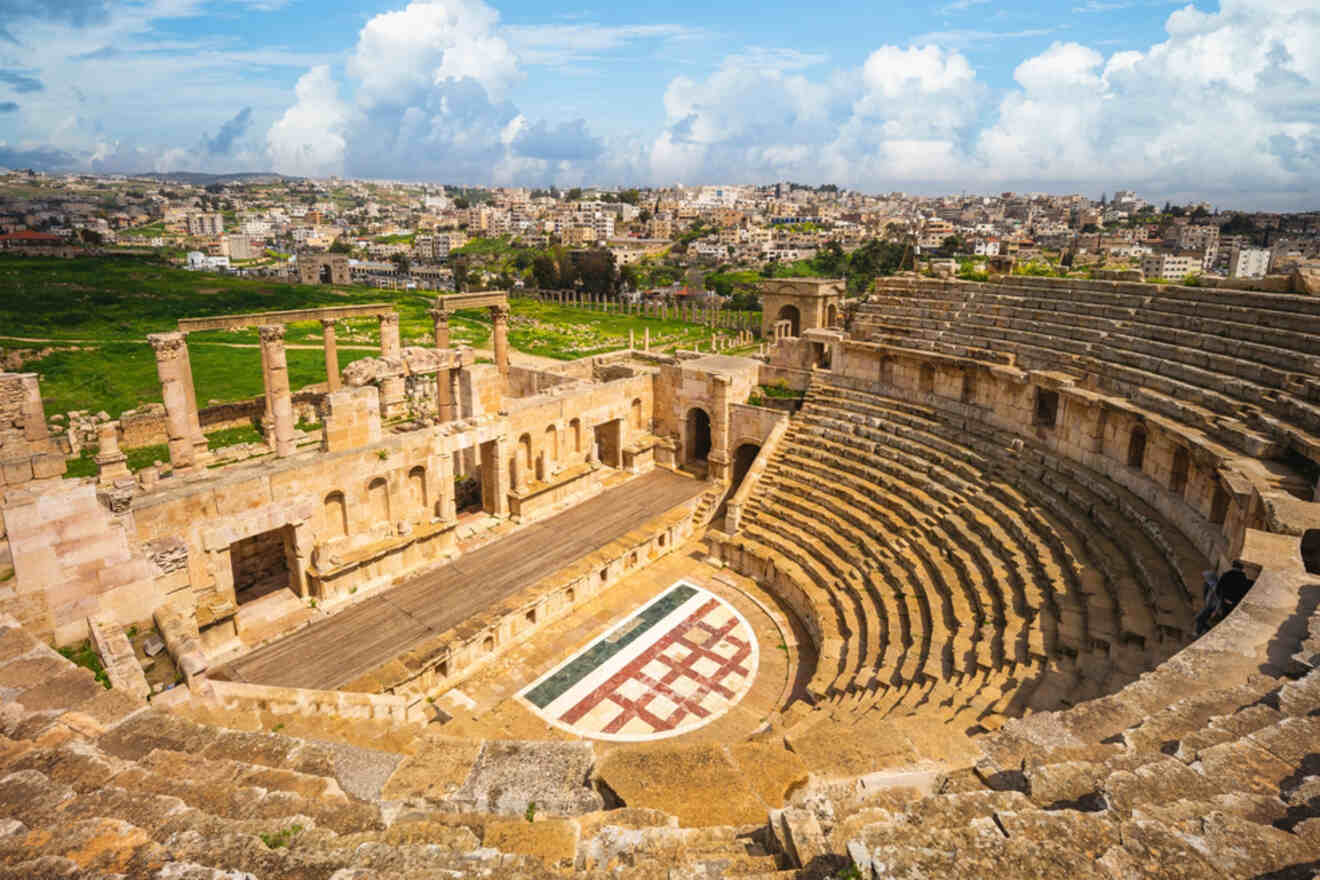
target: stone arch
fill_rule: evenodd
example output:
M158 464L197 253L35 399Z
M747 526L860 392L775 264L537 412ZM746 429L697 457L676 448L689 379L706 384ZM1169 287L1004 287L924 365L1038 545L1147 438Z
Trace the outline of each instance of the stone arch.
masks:
M344 493L336 490L326 495L323 504L323 520L327 539L347 536L348 532L347 508Z
M546 427L544 434L544 448L548 465L558 461L560 455L559 446L559 433L556 425L552 423Z
M1137 424L1130 431L1127 455L1127 466L1140 470L1143 466L1148 434L1146 429L1143 425Z
M642 402L640 398L636 398L632 400L630 407L630 426L633 430L640 431L643 426L643 413Z
M427 510L428 504L426 481L426 470L424 466L418 465L409 470L407 481L408 491L408 501L412 510L423 512Z
M369 482L367 489L368 511L371 523L392 522L389 495L387 480L383 477L376 477Z
M779 309L776 318L777 321L789 321L791 325L789 336L796 337L800 336L801 320L801 316L797 306L790 304L786 304Z
M516 452L519 467L524 469L524 473L530 474L534 462L532 441L530 433L523 433L519 438Z
M838 318L838 307L833 303L826 304L826 326L831 328L835 326Z
M1188 481L1190 466L1190 456L1186 447L1179 446L1174 453L1171 466L1169 487L1171 492L1180 497L1184 495Z
M736 486L745 478L761 449L760 443L744 442L736 447L733 462L733 482Z
M568 425L574 452L579 453L583 452L583 436L582 423L580 418L573 418Z
M685 446L687 463L705 462L711 450L711 422L709 414L702 407L692 407L687 413L685 425Z

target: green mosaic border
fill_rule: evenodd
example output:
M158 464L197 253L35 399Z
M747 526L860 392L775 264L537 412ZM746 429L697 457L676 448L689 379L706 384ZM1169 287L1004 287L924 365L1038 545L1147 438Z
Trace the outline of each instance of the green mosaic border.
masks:
M685 583L680 583L654 600L629 621L599 637L578 655L525 693L524 698L539 709L544 709L583 678L621 651L682 604L697 594L697 589Z

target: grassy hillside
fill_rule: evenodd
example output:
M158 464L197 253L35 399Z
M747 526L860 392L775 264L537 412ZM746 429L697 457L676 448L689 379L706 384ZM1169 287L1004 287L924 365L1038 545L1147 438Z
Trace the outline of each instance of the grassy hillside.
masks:
M123 257L64 260L0 255L0 349L64 348L24 364L22 370L39 374L47 414L77 409L118 413L161 398L153 353L146 334L176 329L179 318L383 302L398 310L403 344L430 345L433 324L428 314L435 292L387 291L359 286L309 286L190 272L138 258ZM650 327L653 341L686 346L710 338L707 329L694 325L545 305L526 299L513 300L510 342L516 350L565 360L614 349L627 343L629 328L635 331L639 346L644 327ZM231 401L256 396L262 389L257 330L192 332L188 339L198 402ZM291 383L296 389L325 380L320 322L288 324L286 339ZM375 319L353 319L336 331L340 366L378 352L378 331ZM451 321L451 339L478 348L488 348L491 326L485 310L459 311Z

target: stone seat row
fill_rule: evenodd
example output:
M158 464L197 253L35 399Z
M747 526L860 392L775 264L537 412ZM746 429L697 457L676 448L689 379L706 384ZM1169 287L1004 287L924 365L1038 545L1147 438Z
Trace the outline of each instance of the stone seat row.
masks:
M1297 603L1297 583L1280 582L1267 587L1270 595L1249 594L1244 605L1195 647L1194 656L1175 658L1119 690L1068 709L1013 720L976 741L985 754L971 772L953 772L942 781L943 793L905 802L882 792L868 799L833 801L828 837L833 850L847 850L862 877L977 876L1053 877L1063 875L1106 878L1153 877L1309 878L1320 869L1320 678L1313 638L1320 625L1313 603Z
M1297 324L1286 324L1268 344L1252 341L1238 344L1236 331L1259 334L1261 327L1218 321L1212 328L1219 334L1178 328L1181 338L1171 342L1166 325L1146 321L1184 323L1193 320L1180 313L1137 310L1107 314L1114 326L1102 330L1075 312L1094 312L1094 303L1053 298L1043 305L1066 305L1067 311L1054 311L1026 297L1003 293L970 291L956 313L945 313L943 320L899 314L890 317L890 304L866 304L859 311L860 326L873 340L902 345L904 333L922 342L917 347L935 350L934 342L956 340L972 347L1014 352L1021 366L1097 375L1115 380L1121 394L1146 386L1189 399L1223 416L1242 417L1261 407L1300 433L1305 446L1320 442L1320 407L1313 405L1320 388L1303 378L1316 372L1315 335L1297 332ZM1054 314L1065 315L1068 323L1053 319ZM1187 307L1184 301L1175 301L1175 308Z
M755 495L747 516L749 541L765 556L791 557L792 569L807 579L838 634L837 652L827 654L813 683L821 694L841 698L901 688L915 681L947 681L1012 664L1044 663L1057 653L1062 624L1065 664L1073 675L1084 669L1095 683L1134 674L1182 645L1181 634L1144 612L1135 625L1119 623L1151 600L1136 584L1132 572L1087 575L1090 592L1082 591L1076 552L1089 560L1086 544L1077 537L1044 539L1054 528L1033 512L1036 522L1028 527L1017 511L1031 509L1020 496L992 504L990 512L977 510L972 519L995 524L999 540L985 541L949 512L952 507L973 508L960 496L983 497L972 486L983 481L963 461L978 457L949 440L913 425L936 426L921 409L888 399L894 422L876 445L859 454L857 425L838 415L875 420L879 397L844 408L839 397L822 406L828 394L857 394L851 390L813 388L803 412ZM942 484L957 486L953 493L924 476L939 470ZM926 442L914 445L896 433L900 425L905 438L921 433ZM877 536L900 542L901 553L879 543ZM1112 544L1102 549L1106 559L1121 555ZM1095 619L1095 633L1087 634L1087 618ZM984 547L1003 547L997 559ZM1012 538L998 523L1011 522ZM882 496L871 490L889 482ZM938 509L944 518L940 523L930 515Z
M842 395L850 400L849 406L870 414L869 418L900 422L904 433L888 441L901 447L913 437L919 448L913 449L925 461L934 460L939 468L952 471L965 482L961 491L975 495L975 487L969 490L965 483L981 486L983 475L959 469L969 456L969 448L985 453L972 459L981 472L993 461L1019 471L1023 455L1008 454L1016 439L996 430L973 422L958 420L955 424L893 412L887 408L897 401L854 389L826 388L822 395ZM1150 541L1159 546L1176 573L1183 577L1200 577L1192 569L1201 562L1191 545L1175 533L1172 547L1166 532L1157 529L1153 512L1142 501L1116 485L1088 476L1083 469L1055 457L1043 450L1032 447L1028 459L1037 465L1032 481L1037 483L1042 469L1059 473L1061 478L1082 483L1082 487L1072 489L1080 508L1094 510L1096 493L1107 506L1126 506L1125 516L1142 524ZM1031 511L1019 495L1006 499L1009 511L1021 511L1030 517ZM1111 547L1099 555L1106 557L1114 555ZM1142 540L1128 542L1131 547L1141 547ZM1113 525L1122 533L1124 523L1119 521ZM1067 492L1066 484L1059 487L1061 492ZM991 483L1001 494L1005 490Z

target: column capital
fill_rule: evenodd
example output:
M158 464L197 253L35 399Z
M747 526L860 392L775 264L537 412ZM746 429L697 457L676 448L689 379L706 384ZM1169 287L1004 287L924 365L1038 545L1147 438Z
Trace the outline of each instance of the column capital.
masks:
M510 307L505 303L504 305L499 305L489 306L493 321L500 322L507 322L510 315Z
M428 310L428 314L432 317L433 321L439 324L447 324L449 320L450 314L446 309L433 308L433 309Z
M391 324L397 325L399 322L399 315L393 311L388 311L379 315L379 320L382 325Z
M284 325L280 324L274 325L263 325L258 328L260 341L265 344L281 341L285 338L286 329Z
M172 331L163 333L147 334L147 340L155 352L157 360L171 360L182 356L185 349L186 337L182 332Z
M321 324L324 329L334 329L337 323L337 319L333 318L323 318L319 319Z

